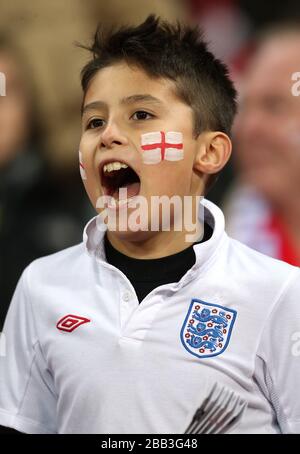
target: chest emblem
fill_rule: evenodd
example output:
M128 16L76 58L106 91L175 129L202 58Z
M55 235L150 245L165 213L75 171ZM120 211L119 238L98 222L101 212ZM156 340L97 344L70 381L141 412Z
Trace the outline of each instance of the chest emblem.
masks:
M69 314L60 319L57 323L56 327L60 330L68 332L72 332L82 324L90 322L90 319L70 314Z
M206 358L216 356L224 352L229 343L234 323L237 315L236 311L216 304L212 304L193 298L181 330L181 341L185 349L191 354L200 358Z

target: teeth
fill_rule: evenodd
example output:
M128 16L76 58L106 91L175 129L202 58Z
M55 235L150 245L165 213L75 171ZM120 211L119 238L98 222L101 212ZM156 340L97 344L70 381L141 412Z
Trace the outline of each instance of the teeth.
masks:
M122 168L126 168L129 166L124 163L122 163L117 161L115 162L109 163L105 165L104 165L103 169L104 173L106 172L110 172L116 170L120 170Z

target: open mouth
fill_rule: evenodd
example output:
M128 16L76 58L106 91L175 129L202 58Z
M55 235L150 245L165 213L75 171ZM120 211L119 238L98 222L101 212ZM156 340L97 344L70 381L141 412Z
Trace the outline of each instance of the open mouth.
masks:
M120 196L120 189L126 189L125 196L126 199L133 197L138 195L140 191L140 179L136 172L129 166L122 162L116 161L114 162L110 162L106 164L102 167L101 176L101 181L105 196L106 195L112 196L115 200L119 200Z

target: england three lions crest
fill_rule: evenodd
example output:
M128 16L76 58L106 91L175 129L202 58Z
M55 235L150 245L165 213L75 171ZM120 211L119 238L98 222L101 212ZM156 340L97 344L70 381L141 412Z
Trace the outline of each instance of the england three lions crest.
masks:
M224 352L229 343L231 334L237 313L235 310L218 305L205 302L194 298L191 303L181 331L181 341L186 350L190 353L201 358L206 358L216 356Z

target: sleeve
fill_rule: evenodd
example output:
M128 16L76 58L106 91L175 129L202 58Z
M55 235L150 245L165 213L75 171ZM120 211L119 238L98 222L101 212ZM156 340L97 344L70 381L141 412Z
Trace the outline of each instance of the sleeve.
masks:
M28 292L28 280L29 266L23 273L19 281L12 299L0 338L0 425L9 427L25 433L36 434L43 434L56 433L56 409L57 399L54 388L53 379L45 361L38 338L37 334L32 306Z
M300 378L300 270L294 268L291 275L265 324L264 330L260 341L257 353L257 364L256 377L266 397L271 403L276 414L277 420L282 433L291 434L300 433L300 394L299 390Z

